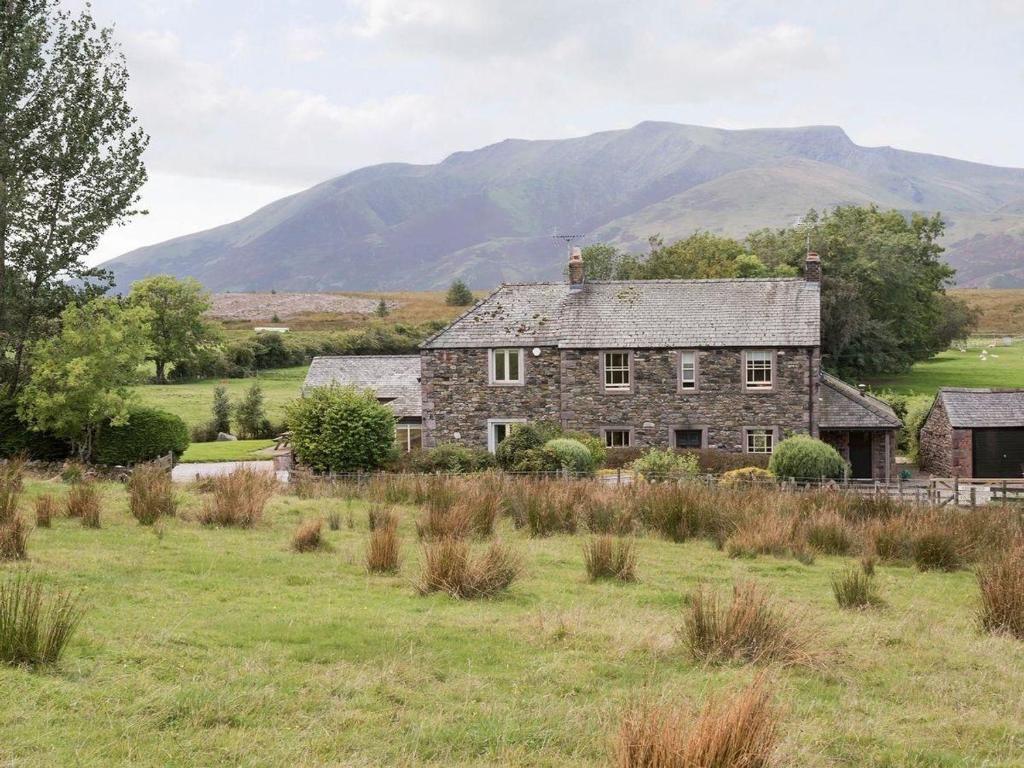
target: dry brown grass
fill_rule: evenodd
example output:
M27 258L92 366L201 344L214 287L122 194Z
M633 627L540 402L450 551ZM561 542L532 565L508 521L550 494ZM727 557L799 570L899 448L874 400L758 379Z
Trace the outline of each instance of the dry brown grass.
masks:
M1024 290L1016 289L961 289L951 289L950 294L963 300L970 306L978 309L982 312L977 329L978 334L990 335L1024 335Z
M51 494L42 494L35 499L34 505L36 520L36 526L40 528L47 528L51 527L52 519L59 515L60 508L56 498Z
M681 631L682 638L690 654L695 660L710 663L735 662L796 664L811 665L816 658L810 649L813 636L802 620L790 610L779 606L768 592L754 581L734 584L731 602L724 604L717 593L706 586L698 587L691 596Z
M519 555L499 541L492 542L484 552L474 555L468 541L449 538L424 543L421 578L417 585L418 593L444 592L455 598L477 598L492 597L506 590L522 573L522 561Z
M627 538L619 538L609 535L602 535L588 539L583 546L584 560L587 573L591 581L604 578L617 579L623 581L636 581L636 554L634 540Z
M1019 543L1011 550L981 565L976 571L980 590L981 602L978 614L979 623L984 631L995 633L1006 633L1024 641L1024 543Z
M0 560L19 560L27 557L27 545L30 529L19 511L19 503L23 485L24 461L20 459L11 459L0 464Z
M379 523L372 527L367 544L366 555L366 568L371 573L396 573L400 570L401 560L401 540L399 536L397 518L391 514L388 519Z
M251 527L260 522L266 505L273 495L277 485L275 477L267 473L257 472L247 468L240 468L229 474L214 478L210 485L211 491L198 516L199 521L208 525Z
M615 751L615 761L618 768L767 768L772 765L779 740L781 713L764 678L760 677L734 697L711 700L694 720L679 708L647 703L636 705L627 712L620 726Z
M101 501L100 492L94 481L84 480L72 485L67 495L66 506L66 513L68 517L79 519L83 527L100 528Z
M463 538L474 536L484 538L493 535L501 510L502 501L499 489L494 484L471 480L447 480L439 479L430 484L424 504L426 510L416 524L418 536L424 540L435 540L445 538Z
M796 541L803 542L798 517L775 510L767 510L761 514L748 517L738 524L731 536L725 540L725 550L730 557L752 557L763 554L781 557L791 554Z
M323 521L320 517L303 520L296 528L291 539L291 547L295 552L304 553L318 550L326 546L322 534Z
M173 517L177 509L177 502L173 489L170 471L155 463L137 465L133 470L127 484L129 499L129 508L132 515L141 525L151 525L161 517Z
M20 512L16 512L4 522L0 524L0 560L24 560L27 556L27 544L31 529Z

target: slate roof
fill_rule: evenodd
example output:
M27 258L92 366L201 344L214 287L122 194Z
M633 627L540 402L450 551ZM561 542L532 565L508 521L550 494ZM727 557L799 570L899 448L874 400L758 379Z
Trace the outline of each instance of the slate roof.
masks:
M952 426L958 428L1024 427L1024 389L960 388L940 388L938 397L942 402Z
M819 428L824 430L833 429L895 429L902 426L902 422L885 402L868 394L863 394L856 388L831 375L822 373L820 397Z
M572 291L567 283L510 284L502 286L421 346L426 349L514 346L555 346L565 348L619 348L769 346L817 346L820 342L820 284L799 278L764 279L668 280L587 282L582 290Z
M420 375L420 359L418 355L382 355L378 356L320 356L313 359L303 386L303 390L334 384L372 390L378 398L385 400L399 418L420 417L422 413Z

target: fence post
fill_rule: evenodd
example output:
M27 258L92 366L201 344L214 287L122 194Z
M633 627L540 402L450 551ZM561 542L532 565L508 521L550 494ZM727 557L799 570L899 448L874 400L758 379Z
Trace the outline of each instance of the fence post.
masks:
M953 480L954 481L953 496L955 506L959 506L960 502L959 485L959 481L958 476L955 476Z
M976 505L976 489L974 485L970 485L970 505L973 509Z
M620 467L616 469L616 485L619 486L621 485L621 467Z

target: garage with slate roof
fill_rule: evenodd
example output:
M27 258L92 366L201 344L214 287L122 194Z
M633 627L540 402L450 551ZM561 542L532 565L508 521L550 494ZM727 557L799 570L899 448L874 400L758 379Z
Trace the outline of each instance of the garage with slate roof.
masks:
M941 388L921 430L919 463L922 469L937 476L994 479L1024 477L1024 389Z

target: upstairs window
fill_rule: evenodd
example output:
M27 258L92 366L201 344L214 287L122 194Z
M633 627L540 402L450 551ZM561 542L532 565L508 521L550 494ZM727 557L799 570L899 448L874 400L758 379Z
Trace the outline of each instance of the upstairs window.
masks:
M522 350L513 348L495 349L491 351L490 368L490 384L519 385L524 383L523 372L523 359Z
M745 365L745 384L747 390L770 390L773 386L773 353L769 350L748 350L744 353Z
M746 430L746 449L748 453L772 454L774 448L775 430L771 428L751 428Z
M629 392L631 385L630 352L604 352L604 387L606 391Z
M679 389L685 391L692 391L697 389L697 363L695 351L683 351L679 353L679 362L680 366L679 375Z

